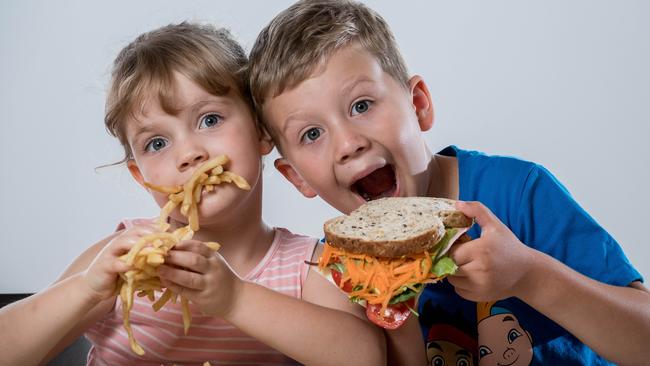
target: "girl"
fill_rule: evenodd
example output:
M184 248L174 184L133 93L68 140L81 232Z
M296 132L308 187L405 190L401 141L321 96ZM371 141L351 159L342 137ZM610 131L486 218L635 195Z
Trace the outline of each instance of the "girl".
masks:
M1 354L4 362L14 365L45 363L83 333L92 343L87 364L100 365L138 364L145 365L200 363L225 364L343 364L352 360L357 364L380 365L386 362L386 343L382 332L366 322L362 307L348 302L345 295L319 275L313 273L303 261L317 258L316 239L293 234L285 229L268 227L261 218L262 156L272 151L272 143L257 125L242 72L247 62L245 54L227 31L194 24L183 23L164 27L141 35L121 51L115 61L107 103L105 122L109 131L120 140L125 150L124 161L135 180L142 185L147 182L162 186L182 185L203 162L222 154L231 158L227 169L247 179L252 189L242 190L231 184L223 184L203 195L199 207L200 230L190 239L175 246L158 272L164 286L190 300L192 319L188 335L183 334L180 304L169 303L156 313L147 299L136 297L130 317L135 337L146 353L141 357L133 353L122 325L121 303L116 300L115 289L119 273L130 268L119 259L140 238L157 230L153 219L124 220L113 234L93 245L78 257L55 283L46 290L3 309L0 313ZM187 219L176 209L170 216L171 229L187 226ZM167 203L167 195L148 190L159 205ZM215 240L223 246L216 254L202 243Z

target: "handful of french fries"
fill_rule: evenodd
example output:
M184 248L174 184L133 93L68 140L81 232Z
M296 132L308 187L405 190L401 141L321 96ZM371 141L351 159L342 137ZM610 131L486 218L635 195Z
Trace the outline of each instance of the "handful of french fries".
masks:
M181 186L166 187L145 183L147 187L160 192L169 194L169 201L162 209L157 222L161 232L144 236L134 244L127 254L119 258L133 268L128 271L120 274L118 281L118 288L123 310L124 327L127 332L132 350L139 355L144 355L144 351L134 338L129 315L133 305L134 294L140 297L146 296L153 303L152 308L156 311L160 310L168 301L176 302L178 295L163 287L157 274L157 267L164 263L166 254L179 242L191 239L195 232L199 230L198 209L203 190L209 192L215 189L215 185L223 183L235 183L240 189L249 190L250 186L244 178L229 171L225 171L223 167L228 161L228 156L221 155L206 162L197 169L187 183ZM179 205L181 214L188 218L188 225L169 232L168 218L172 211ZM185 297L180 296L184 331L187 335L191 321L191 314L189 310L188 301ZM214 241L204 243L215 251L219 249L220 245ZM164 293L156 300L157 291Z

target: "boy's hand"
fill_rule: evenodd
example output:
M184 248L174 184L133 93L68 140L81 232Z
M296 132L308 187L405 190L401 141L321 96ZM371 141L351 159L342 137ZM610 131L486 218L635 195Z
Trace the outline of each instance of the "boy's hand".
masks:
M164 286L168 288L176 294L183 296L196 305L204 315L224 317L234 306L236 295L242 281L234 272L219 253L212 250L202 242L194 240L189 240L176 244L165 259L165 263L158 268L158 273Z
M119 273L128 271L130 267L118 258L127 253L134 244L141 238L145 236L159 231L155 223L138 225L123 231L114 237L110 241L99 253L85 271L83 275L86 282L91 291L96 295L99 301L104 300L116 295L116 285Z
M450 255L459 267L455 275L448 277L449 282L454 286L457 293L465 299L478 302L499 300L518 295L525 289L525 277L534 258L534 251L519 241L515 235L486 207L479 202L458 202L456 208L469 217L474 218L481 228L481 237L461 245L451 246Z

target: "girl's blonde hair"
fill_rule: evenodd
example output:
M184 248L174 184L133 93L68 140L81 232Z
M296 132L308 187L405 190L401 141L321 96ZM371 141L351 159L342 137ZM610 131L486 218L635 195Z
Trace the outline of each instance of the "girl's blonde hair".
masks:
M139 36L119 53L113 64L111 82L107 97L105 115L105 125L110 134L118 138L124 148L125 155L119 164L134 157L126 137L126 121L141 111L148 98L157 98L163 110L172 115L176 113L174 101L173 72L180 72L211 94L221 96L226 95L232 91L244 99L252 110L247 84L244 78L244 69L247 63L247 57L243 49L233 38L228 30L207 25L184 22L162 27Z

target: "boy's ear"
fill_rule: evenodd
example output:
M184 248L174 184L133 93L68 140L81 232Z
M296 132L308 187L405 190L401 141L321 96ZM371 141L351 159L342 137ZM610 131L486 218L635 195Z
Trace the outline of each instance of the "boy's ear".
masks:
M274 164L277 170L288 180L295 186L298 191L302 193L305 197L310 198L317 196L316 192L309 186L295 169L283 158L279 158L275 160Z
M427 86L422 77L415 75L409 81L409 89L412 99L412 103L415 109L421 131L427 131L433 126L434 118L434 111L430 93Z
M128 161L127 159L127 165L128 169L132 176L141 186L147 190L149 190L149 188L144 185L145 181L139 168L133 159L129 159Z

